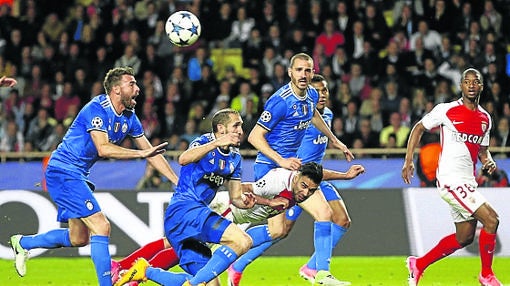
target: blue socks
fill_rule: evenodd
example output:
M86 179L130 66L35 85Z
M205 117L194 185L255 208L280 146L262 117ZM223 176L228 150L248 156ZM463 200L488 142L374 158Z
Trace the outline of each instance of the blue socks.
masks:
M348 229L344 227L338 225L332 222L331 226L332 246L332 250L334 249ZM311 269L317 270L316 259L316 253L314 252L307 263L307 266Z
M111 259L108 247L109 243L109 237L100 235L93 235L90 239L91 253L91 257L95 267L98 280L100 286L111 286Z
M262 255L264 251L271 247L273 243L273 241L267 241L255 247L253 247L247 252L240 257L239 258L232 266L235 270L239 272L243 272L246 267L253 261L261 255Z
M61 229L57 229L51 230L45 233L27 236L25 235L21 238L20 243L23 248L28 250L36 248L43 248L50 249L62 247L72 247L70 240L69 233L69 229L65 228Z
M176 285L180 286L193 277L192 275L185 273L179 273L169 272L160 268L148 267L146 271L146 277L150 280L155 282L161 285Z
M268 225L266 224L264 225L259 225L248 229L246 232L252 239L253 243L252 248L257 246L265 242L270 241L272 240L269 232Z
M314 244L316 260L317 270L325 270L329 271L329 267L332 254L332 245L331 228L332 222L320 222L316 221L314 224Z
M203 268L198 271L194 277L190 279L190 284L195 285L204 282L210 281L223 272L239 257L229 246L222 245L214 252L211 258Z

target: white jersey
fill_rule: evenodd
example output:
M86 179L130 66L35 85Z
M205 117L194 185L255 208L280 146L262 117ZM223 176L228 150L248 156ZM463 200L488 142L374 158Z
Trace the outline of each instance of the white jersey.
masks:
M281 196L290 200L289 207L295 204L291 188L292 179L297 173L297 171L292 171L282 168L277 168L271 170L259 180L249 184L252 184L254 194L268 199L272 199L277 196ZM233 222L237 224L259 222L266 220L268 218L286 211L282 209L275 209L269 206L260 205L256 204L253 208L247 209L239 209L232 205L230 206L233 217Z
M439 104L429 113L423 117L422 122L425 128L429 130L436 127L440 127L441 131L441 144L442 148L437 171L436 170L438 182L441 186L448 185L458 185L466 183L476 186L475 175L475 171L480 146L488 146L492 124L490 116L482 107L478 106L477 110L471 111L463 105L463 99L452 102Z

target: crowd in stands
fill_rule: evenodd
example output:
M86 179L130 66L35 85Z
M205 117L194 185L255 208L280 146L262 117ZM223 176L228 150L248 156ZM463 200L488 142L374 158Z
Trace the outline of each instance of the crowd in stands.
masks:
M335 134L351 148L388 148L405 146L410 127L436 104L458 98L461 71L468 67L475 67L483 73L485 87L481 100L482 105L493 117L493 146L509 146L510 90L510 64L506 62L510 40L510 2L503 0L415 0L411 1L317 0L256 1L240 0L204 0L198 1L162 0L115 0L47 1L19 0L0 5L0 75L17 78L17 87L0 89L0 152L49 151L56 147L79 110L92 97L103 92L102 81L106 72L114 66L130 66L135 69L141 90L136 109L149 138L155 142L169 140L169 150L183 150L198 134L209 132L210 118L218 109L229 107L239 110L243 118L246 136L254 125L266 100L275 90L288 83L287 68L291 55L303 51L313 56L316 72L327 78L331 96L329 104L335 115L332 128ZM184 9L193 12L201 19L202 34L197 44L180 49L169 42L164 29L166 19L171 13ZM212 49L241 48L243 67L249 71L246 77L232 65L219 72L211 56ZM242 148L253 148L245 140Z

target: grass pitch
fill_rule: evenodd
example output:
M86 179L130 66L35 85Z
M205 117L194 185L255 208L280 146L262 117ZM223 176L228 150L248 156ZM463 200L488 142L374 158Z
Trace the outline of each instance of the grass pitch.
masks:
M0 272L2 279L1 285L43 286L48 285L54 286L97 285L93 264L89 258L32 258L27 265L27 276L20 278L15 271L12 260L0 260ZM405 257L351 257L333 257L331 267L332 273L341 280L351 281L353 285L377 286L382 285L394 286L407 285L407 271L405 267ZM299 267L306 262L307 257L272 257L264 256L250 265L243 276L242 285L247 286L305 286L310 284L299 277L297 273ZM477 257L449 257L432 265L426 272L420 283L421 286L465 285L478 285L477 277L480 267L480 263ZM499 279L506 285L510 285L510 257L495 257L494 269ZM227 285L225 272L221 276L221 285ZM157 284L149 282L141 285L152 286Z

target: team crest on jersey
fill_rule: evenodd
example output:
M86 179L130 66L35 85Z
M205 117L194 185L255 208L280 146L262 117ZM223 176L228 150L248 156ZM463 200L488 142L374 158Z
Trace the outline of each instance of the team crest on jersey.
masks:
M94 207L93 203L89 200L88 199L85 203L85 205L88 210L92 210Z
M302 111L304 115L307 115L308 113L308 105L304 104L303 106L302 104Z
M119 131L120 127L120 123L119 122L115 122L114 127L114 131L115 133Z
M487 131L488 124L486 122L482 122L481 124L481 128L484 133Z
M122 126L122 133L126 133L128 128L128 127L127 123L124 122Z
M260 117L260 120L263 122L268 122L270 121L272 116L270 112L268 111L263 111Z
M99 117L95 116L97 117L94 117L91 121L91 125L95 128L101 128L103 125L103 120Z

